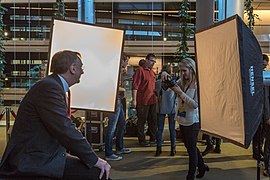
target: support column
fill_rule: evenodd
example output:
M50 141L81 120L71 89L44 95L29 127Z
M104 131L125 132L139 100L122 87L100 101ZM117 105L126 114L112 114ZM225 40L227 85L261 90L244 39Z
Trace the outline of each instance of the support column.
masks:
M78 0L78 20L83 22L92 23L94 24L95 22L95 15L94 0Z
M218 14L219 20L219 21L223 20L227 18L236 14L238 14L243 20L244 12L244 0L218 0L219 16Z
M196 31L200 30L204 28L208 27L208 26L213 24L214 14L214 7L213 0L197 0L196 3Z

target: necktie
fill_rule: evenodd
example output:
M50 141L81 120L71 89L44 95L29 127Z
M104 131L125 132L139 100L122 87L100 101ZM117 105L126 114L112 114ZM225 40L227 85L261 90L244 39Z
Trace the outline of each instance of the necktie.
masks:
M71 117L71 95L70 90L68 90L67 95L67 104L68 110L67 108L68 116L70 119Z

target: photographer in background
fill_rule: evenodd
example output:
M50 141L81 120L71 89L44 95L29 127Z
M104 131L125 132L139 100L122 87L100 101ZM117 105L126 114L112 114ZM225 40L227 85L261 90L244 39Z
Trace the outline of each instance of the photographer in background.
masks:
M156 90L158 98L158 119L157 124L158 128L157 135L157 146L155 156L159 156L162 152L162 136L164 128L164 124L166 115L167 115L169 124L170 137L171 145L171 151L170 155L173 156L176 154L176 139L175 122L174 118L176 113L175 108L175 102L176 94L170 89L164 90L164 88L162 88L162 80L164 75L166 76L170 76L171 74L171 66L167 65L163 65L161 72L159 74L158 79L156 82ZM166 72L166 74L163 73Z
M269 86L264 86L264 104L263 119L265 134L264 154L264 160L265 168L263 172L264 177L265 176L269 176L270 172L270 95ZM265 54L263 54L263 69L266 69L267 65L268 67L269 60L268 56ZM262 135L261 135L262 137L264 136Z

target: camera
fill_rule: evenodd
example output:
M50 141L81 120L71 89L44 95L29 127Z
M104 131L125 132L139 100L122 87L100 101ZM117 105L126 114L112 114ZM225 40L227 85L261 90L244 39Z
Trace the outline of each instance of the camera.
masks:
M176 78L173 77L169 75L167 75L167 79L163 81L162 82L161 86L164 91L165 89L165 91L169 88L173 87L174 86L178 83L176 83Z

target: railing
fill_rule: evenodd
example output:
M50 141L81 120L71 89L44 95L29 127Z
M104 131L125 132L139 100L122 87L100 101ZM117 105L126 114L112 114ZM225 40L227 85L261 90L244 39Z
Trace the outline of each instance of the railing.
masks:
M5 126L6 142L8 142L10 138L12 130L13 125L17 115L16 114L12 108L10 107L4 107L2 111L1 110L0 119L1 126Z

